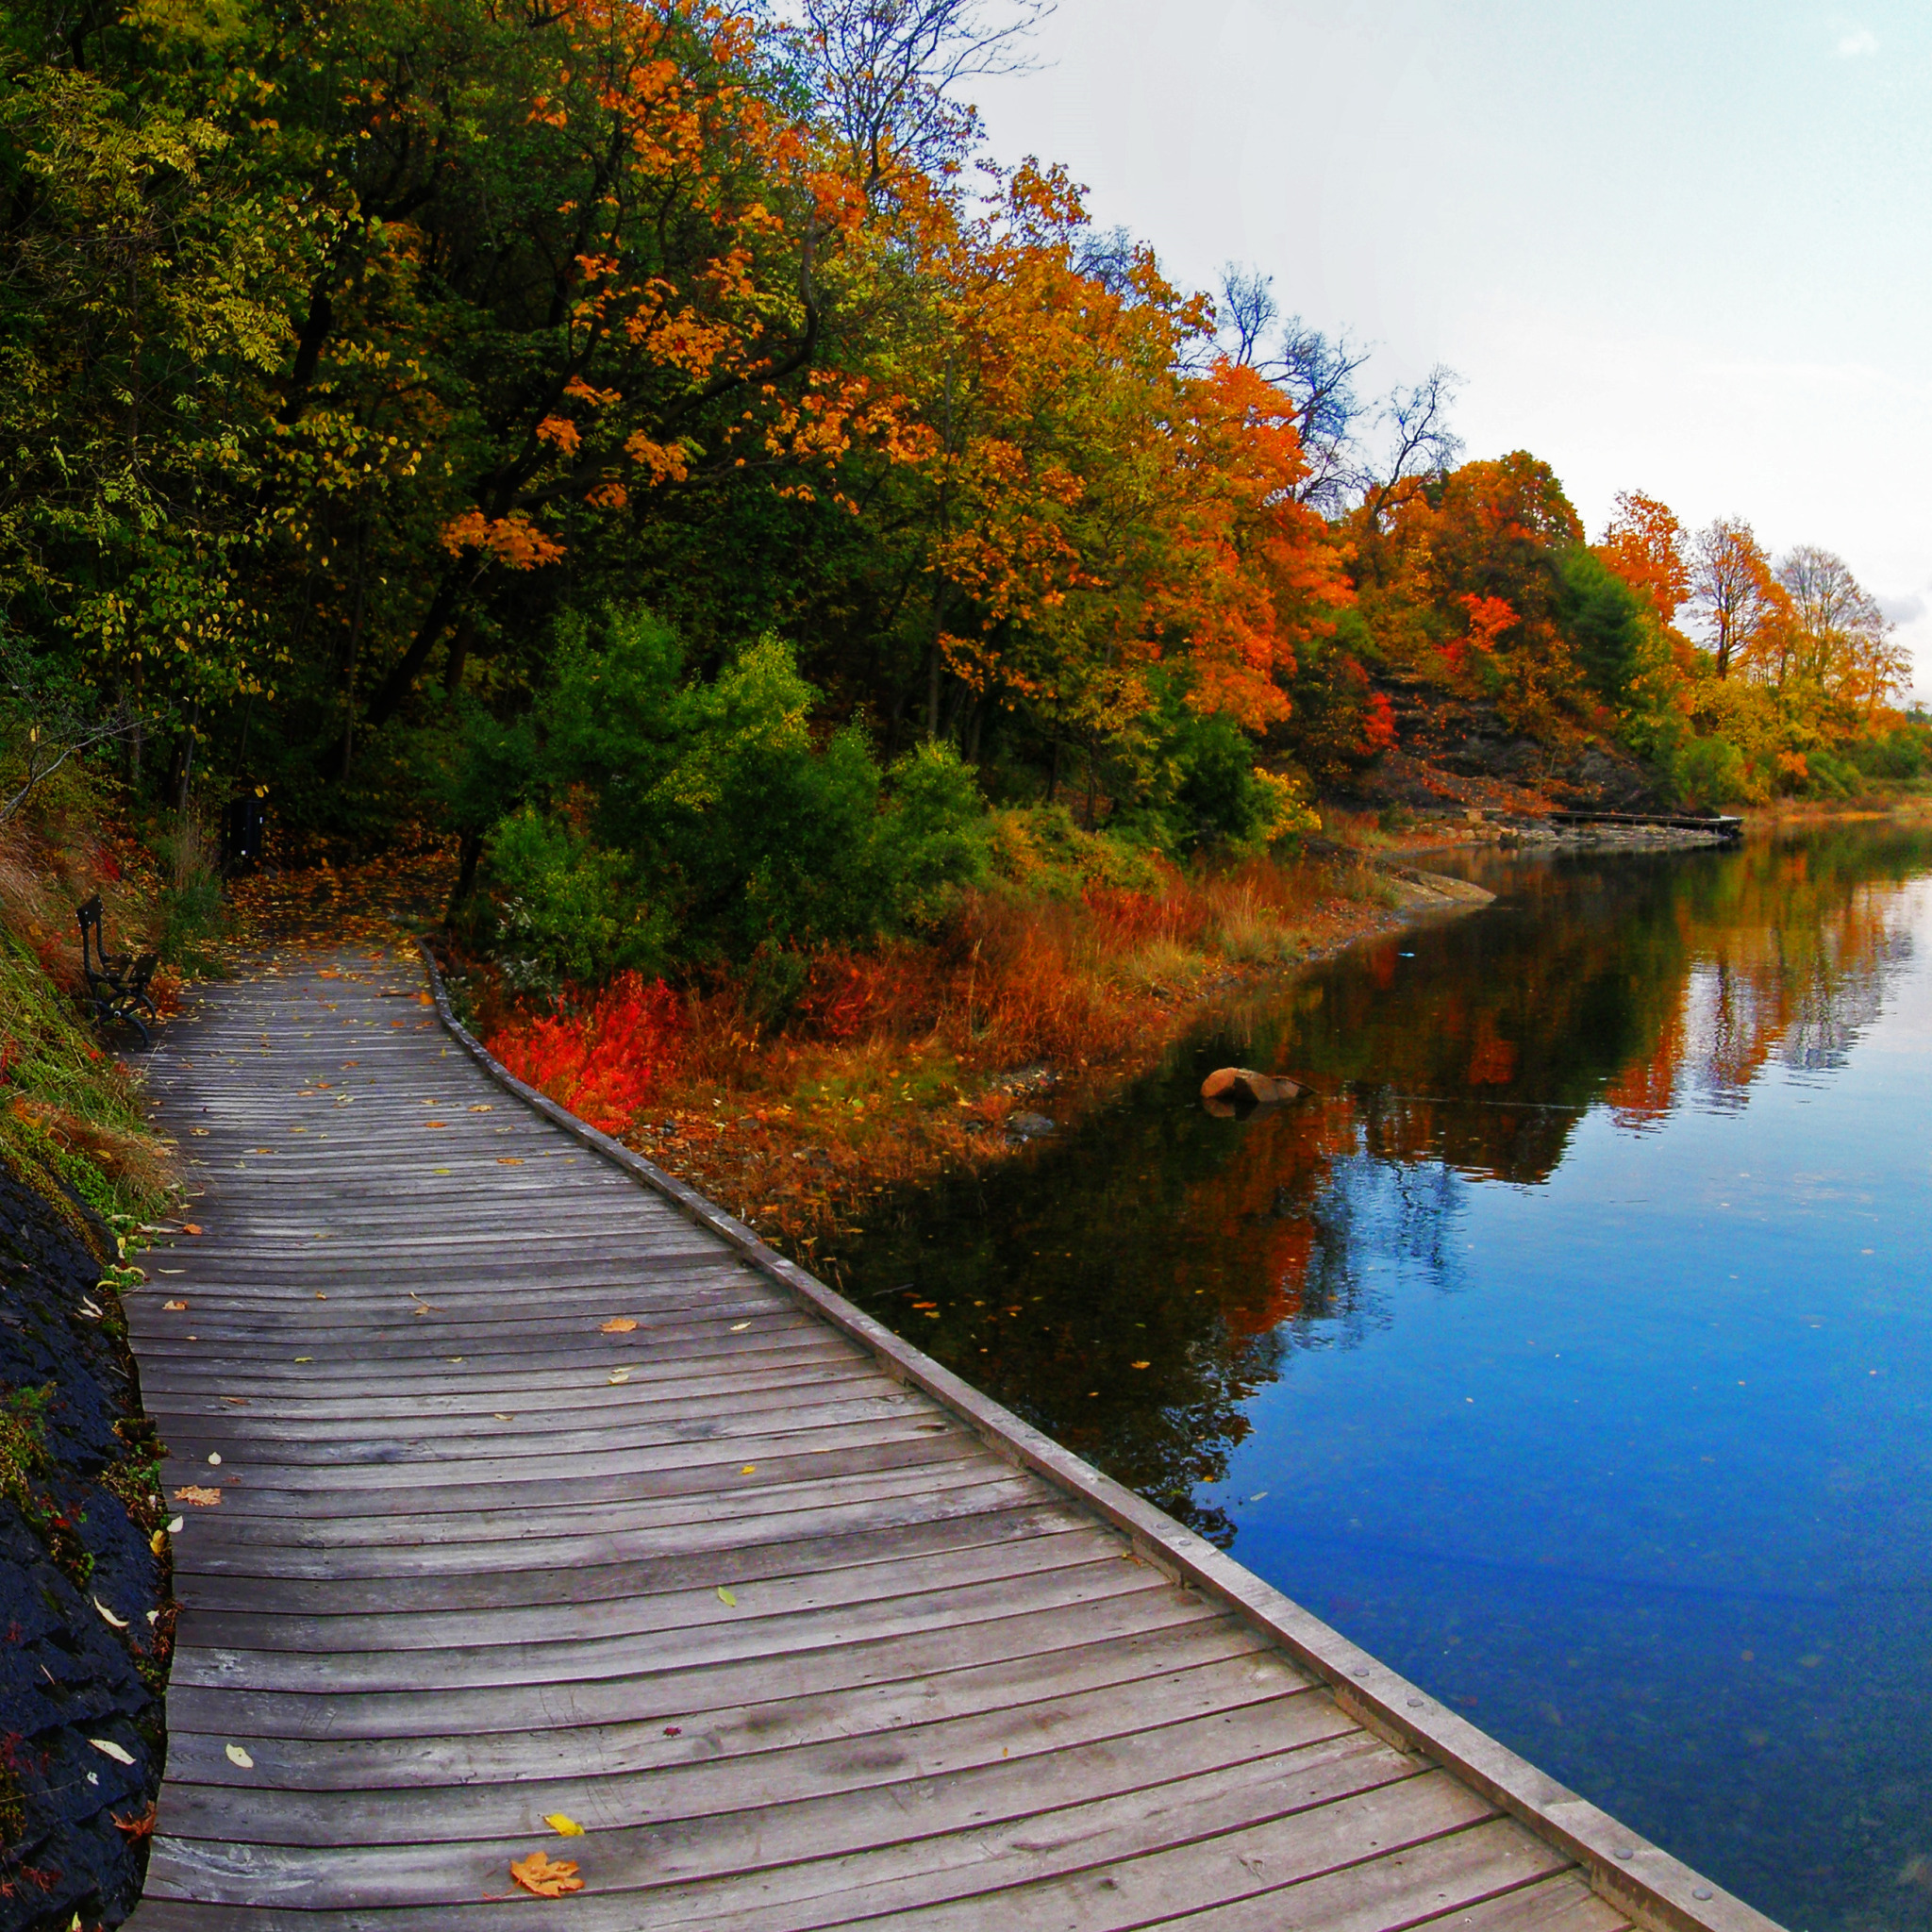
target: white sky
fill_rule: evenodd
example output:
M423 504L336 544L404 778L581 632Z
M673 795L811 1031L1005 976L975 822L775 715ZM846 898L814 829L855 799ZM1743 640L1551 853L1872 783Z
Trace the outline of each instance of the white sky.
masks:
M1043 71L974 85L996 155L1062 160L1089 189L1092 218L1147 239L1181 284L1210 288L1230 258L1270 273L1284 310L1381 345L1361 380L1376 391L1445 361L1466 379L1454 423L1474 457L1526 448L1552 464L1595 536L1619 488L1640 488L1670 504L1689 527L1741 514L1773 551L1805 541L1838 551L1895 618L1916 655L1918 694L1932 697L1932 8L1894 3L1851 10L1752 0L1063 0L1036 44Z

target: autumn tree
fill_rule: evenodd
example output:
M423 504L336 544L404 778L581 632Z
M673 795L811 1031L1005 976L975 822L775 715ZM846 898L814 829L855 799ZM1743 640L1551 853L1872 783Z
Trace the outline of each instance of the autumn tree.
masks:
M1837 702L1869 720L1890 694L1903 688L1909 675L1909 656L1893 640L1893 626L1841 558L1815 545L1799 545L1779 558L1775 579L1789 600L1791 620L1780 629L1775 653L1762 664L1763 675L1781 691L1792 684Z
M1696 536L1691 548L1690 577L1690 601L1708 636L1715 675L1722 680L1761 650L1774 645L1788 610L1788 601L1749 524L1738 519L1718 519Z
M1619 491L1614 510L1596 551L1607 566L1642 598L1659 624L1669 626L1690 593L1690 566L1682 525L1667 506L1641 491Z

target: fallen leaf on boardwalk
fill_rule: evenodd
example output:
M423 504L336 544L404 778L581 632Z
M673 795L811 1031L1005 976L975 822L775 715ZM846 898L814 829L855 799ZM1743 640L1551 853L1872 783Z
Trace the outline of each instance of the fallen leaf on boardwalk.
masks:
M111 1816L111 1821L115 1828L123 1833L131 1840L139 1840L150 1837L155 1827L157 1807L151 1801L145 1811L133 1817Z
M447 1126L447 1123L440 1120L429 1120L423 1124L425 1129L442 1128Z
M128 1627L127 1621L119 1617L96 1597L92 1598L94 1606L104 1620L113 1628L123 1630Z
M219 1505L223 1495L219 1489L194 1485L188 1485L174 1491L174 1499L178 1503L184 1503L198 1507L213 1507Z
M161 1268L158 1272L163 1274L174 1276L182 1274L186 1271L178 1268Z
M521 1165L525 1162L519 1158L506 1158L498 1157L496 1164L507 1165Z
M295 1363L300 1364L312 1363L314 1358L311 1357L293 1357Z
M218 1398L225 1403L234 1406L249 1406L249 1399L230 1396L223 1396Z
M601 1332L617 1334L634 1332L639 1324L636 1319L623 1316L611 1318L601 1325Z
M509 1422L516 1419L514 1412L492 1412L495 1420Z
M220 1453L210 1453L207 1459L210 1466L220 1466L224 1460Z
M740 1474L747 1475L756 1473L757 1465L753 1464L747 1464L742 1466Z
M237 1744L229 1743L225 1748L225 1755L229 1762L242 1769L254 1769L254 1760L248 1751Z
M626 1368L613 1371L608 1377L609 1384L613 1386L628 1383L632 1371Z
M193 1127L189 1130L192 1136L207 1137L212 1131L204 1127Z
M567 1815L560 1813L545 1814L543 1822L560 1836L575 1837L585 1835L584 1827Z
M183 1223L181 1231L191 1236L199 1237L203 1232L202 1225L192 1223Z
M119 1763L131 1766L135 1761L134 1757L123 1747L112 1740L101 1739L90 1739L89 1741L92 1747Z
M676 1737L681 1735L681 1726L675 1725L666 1725L662 1734L667 1737Z
M1152 1364L1146 1360L1136 1360L1130 1366L1135 1370L1147 1370Z
M737 1604L737 1599L734 1592L727 1587L719 1586L716 1591L716 1594L720 1601L727 1607L736 1607Z
M744 1332L752 1326L751 1322L743 1322L732 1325L729 1332L734 1334Z
M512 1861L509 1867L510 1875L517 1884L536 1895L547 1898L557 1898L583 1890L582 1882L575 1876L578 1867L575 1861L552 1859L543 1852L537 1852L522 1861Z
M168 1534L177 1534L183 1529L185 1522L184 1518L177 1516L171 1520L167 1526Z
M187 1311L189 1306L184 1300L174 1299L163 1304L163 1311L174 1312Z
M487 1112L493 1110L493 1104L483 1103L485 1104L474 1104L469 1107L468 1110L474 1113Z
M466 1361L466 1357L447 1357L446 1360L453 1364L461 1364Z

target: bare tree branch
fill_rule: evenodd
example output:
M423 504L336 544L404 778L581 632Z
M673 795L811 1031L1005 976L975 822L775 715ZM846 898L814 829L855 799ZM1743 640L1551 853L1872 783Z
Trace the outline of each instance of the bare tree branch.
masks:
M870 193L878 193L898 165L930 169L957 157L972 138L973 111L954 92L970 78L1024 73L1036 64L1021 44L1053 13L1056 0L1005 0L990 8L986 0L795 0L798 42L805 66L847 145Z
M124 703L106 714L93 708L83 691L61 685L16 646L0 644L0 703L14 716L5 721L19 733L24 782L0 806L0 824L5 824L23 811L36 791L73 758L108 741L130 736L138 720Z
M1462 379L1445 365L1438 364L1416 385L1391 390L1382 408L1379 420L1391 438L1380 476L1372 478L1363 497L1368 520L1377 523L1404 482L1447 472L1462 455L1462 441L1448 428L1448 413Z

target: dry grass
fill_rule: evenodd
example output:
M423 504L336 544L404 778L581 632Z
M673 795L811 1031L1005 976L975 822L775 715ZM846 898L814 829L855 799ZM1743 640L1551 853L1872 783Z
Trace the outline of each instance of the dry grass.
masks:
M855 1221L878 1191L1006 1158L1014 1146L1007 1124L1018 1109L1046 1109L1064 1123L1151 1063L1211 1000L1390 923L1377 881L1352 860L1278 864L1258 859L1229 871L1188 873L1157 864L1149 890L1091 885L1075 897L1041 897L1009 889L975 894L936 941L814 956L802 992L778 1025L758 1017L755 978L743 974L689 992L675 1060L624 1137L765 1231L805 1254ZM485 999L480 1019L487 1031L508 1018Z

